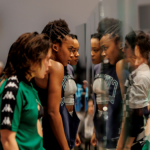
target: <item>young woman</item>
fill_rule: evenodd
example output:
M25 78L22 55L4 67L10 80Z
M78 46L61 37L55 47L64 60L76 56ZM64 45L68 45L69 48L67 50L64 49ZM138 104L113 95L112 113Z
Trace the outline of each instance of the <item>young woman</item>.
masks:
M73 46L74 43L72 38L67 35L70 31L66 22L65 21L60 19L61 20L56 20L47 24L43 30L42 33L46 33L50 38L53 44L52 49L52 55L53 53L52 59L54 59L50 61L50 65L49 74L45 77L44 81L37 78L35 78L35 82L34 85L35 87L38 91L39 95L42 105L46 107L46 114L47 114L43 119L43 138L44 148L47 150L51 149L51 147L53 147L58 150L61 149L65 150L73 148L75 146L75 142L78 125L79 121L75 113L73 113L73 117L68 113L74 109L71 105L66 108L65 102L64 104L65 94L66 82L68 78L65 78L64 75L72 79L74 77L68 74L67 65L69 60L70 62L70 57L73 56L72 50ZM74 115L76 116L75 118L74 120Z
M116 72L116 63L121 59L122 53L122 46L121 48L122 41L122 37L120 33L122 26L121 22L118 21L118 23L114 25L113 25L108 29L107 29L100 40L100 45L101 55L103 56L103 60L107 60L109 62L106 66L105 63L101 63L102 71L100 67L99 72L96 73L96 78L102 78L104 84L103 85L105 91L104 96L104 100L108 101L108 105L107 103L106 106L101 104L97 104L98 109L95 109L101 111L104 112L103 113L98 113L100 116L104 113L104 117L105 115L106 117L106 125L104 129L106 128L106 148L109 149L115 149L117 144L117 142L119 135L119 130L121 123L122 111L121 107L122 101L120 88L117 75ZM99 127L95 120L95 130ZM108 108L108 113L106 116L105 112ZM96 142L96 138L92 138L95 139L95 144ZM103 101L99 100L101 101L99 102L105 102ZM95 132L97 135L96 130Z
M79 49L79 44L77 35L71 34L69 34L70 38L71 36L74 42L72 52L73 52L73 56L71 56L71 59L69 63L71 65L77 65L78 60L79 56L79 51L78 53Z
M144 137L144 132L145 132L143 128L144 124L144 120L143 115L145 115L146 119L148 119L149 113L149 99L150 79L150 70L148 65L148 61L150 48L150 37L143 32L142 32L137 35L135 42L135 63L136 69L130 73L129 78L126 80L125 85L127 88L126 94L125 101L128 101L129 107L129 112L128 110L129 116L129 123L128 121L129 127L129 133L124 146L124 150L127 149L132 149L130 150L138 149L142 149L144 141L143 139ZM126 84L129 83L131 84Z
M26 149L31 150L35 149L38 150L44 150L43 146L42 129L40 122L40 120L43 114L42 111L42 107L37 92L33 87L31 81L32 78L36 77L40 78L44 78L47 73L49 64L49 60L51 55L51 46L49 37L43 34L39 34L35 32L33 33L26 33L21 35L11 47L8 57L7 64L4 70L2 78L0 84L0 123L0 132L1 136L0 149L9 150L22 150Z
M125 105L123 108L123 116L121 132L118 142L117 149L119 150L123 149L124 144L126 137L128 133L126 133L126 129L128 128L128 123L129 119L127 118L126 113L127 110L124 108L126 108L125 98L124 100L125 89L125 85L124 87L125 82L129 75L134 69L135 71L135 64L134 66L135 60L135 56L134 52L135 44L136 33L133 31L132 31L128 33L125 38L125 46L123 50L124 52L124 59L120 60L116 65L117 77L118 75L119 82L121 89L122 96L124 103L122 104Z

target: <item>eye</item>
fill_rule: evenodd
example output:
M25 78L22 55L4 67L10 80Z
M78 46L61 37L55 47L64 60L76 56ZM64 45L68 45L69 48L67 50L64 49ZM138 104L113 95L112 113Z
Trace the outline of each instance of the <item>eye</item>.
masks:
M72 50L72 48L69 48L70 53Z
M99 51L95 49L94 52L95 52Z
M107 50L108 47L104 47L104 50Z

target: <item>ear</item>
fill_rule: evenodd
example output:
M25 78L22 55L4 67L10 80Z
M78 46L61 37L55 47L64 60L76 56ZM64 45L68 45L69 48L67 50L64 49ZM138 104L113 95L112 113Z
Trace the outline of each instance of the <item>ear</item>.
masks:
M59 44L53 44L52 47L53 50L57 53L59 49Z

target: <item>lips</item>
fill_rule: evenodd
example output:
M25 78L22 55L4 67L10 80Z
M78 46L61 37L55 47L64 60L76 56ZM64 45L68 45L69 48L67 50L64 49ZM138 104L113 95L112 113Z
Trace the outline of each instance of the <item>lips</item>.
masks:
M77 62L78 62L78 59L74 60Z

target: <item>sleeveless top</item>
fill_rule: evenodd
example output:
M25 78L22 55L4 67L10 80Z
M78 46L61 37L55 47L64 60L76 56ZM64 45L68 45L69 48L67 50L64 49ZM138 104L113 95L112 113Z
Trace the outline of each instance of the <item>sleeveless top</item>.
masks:
M80 120L79 119L76 113L76 104L75 106L76 102L76 98L74 93L74 100L75 104L74 105L73 112L72 116L71 116L66 107L66 105L64 101L65 99L65 89L67 81L70 79L74 80L73 73L73 69L70 65L66 65L68 66L64 67L64 76L62 84L62 96L61 100L60 111L62 118L64 129L67 141L68 141L69 148L71 149L75 147L75 141L78 128Z
M106 83L108 90L108 95L109 99L108 106L108 118L106 121L106 126L104 122L104 125L101 125L100 120L104 121L103 119L98 117L97 115L98 113L98 109L96 101L97 97L97 95L98 94L94 93L94 101L95 113L93 121L94 121L95 131L98 141L102 141L103 139L102 135L105 135L105 133L99 133L102 132L101 126L103 126L103 128L106 128L106 135L107 141L106 148L116 148L117 140L119 139L121 123L122 121L122 99L121 92L118 79L116 72L116 65L114 65L108 64L107 69L106 67L104 72L104 65L105 64L101 63L97 65L95 65L94 69L94 73L95 77L94 80L100 80L101 77Z
M68 80L69 79L70 79L74 80L73 73L73 68L70 66L66 66L68 67L64 67L64 76L62 84L62 89L60 107L60 113L62 118L64 130L67 141L70 148L71 150L74 146L75 148L75 142L78 126L80 121L77 116L76 114L75 107L74 108L72 117L69 113L65 105L65 101L64 103L65 97L65 90L66 84ZM61 150L61 147L60 147L58 142L56 138L50 125L50 124L49 120L47 116L45 116L42 121L43 131L43 145L46 150L51 150L52 147L55 147L55 149L60 150ZM33 80L33 84L35 88L38 92L39 97L43 106L47 106L48 93L48 89L43 89L37 86ZM73 97L76 104L76 98L74 93ZM73 94L72 92L71 94Z

